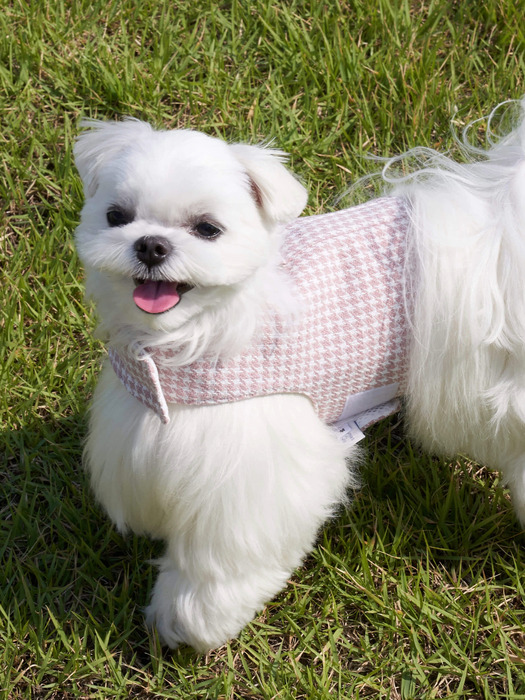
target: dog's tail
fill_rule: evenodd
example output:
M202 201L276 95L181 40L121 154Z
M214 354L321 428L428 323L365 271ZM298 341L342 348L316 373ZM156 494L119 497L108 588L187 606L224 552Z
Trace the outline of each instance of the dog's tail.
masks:
M525 100L511 105L518 108L519 118L510 132L496 141L491 127L502 109L502 104L489 116L487 130L489 145L486 149L463 145L470 162L459 163L433 151L419 149L405 155L425 162L419 170L395 179L395 191L410 201L412 215L407 296L413 301L413 344L409 379L408 412L415 432L431 447L449 453L465 450L472 452L472 444L486 444L484 449L476 450L479 459L491 458L495 436L517 424L522 432L525 415ZM391 162L384 170L385 179L390 180Z

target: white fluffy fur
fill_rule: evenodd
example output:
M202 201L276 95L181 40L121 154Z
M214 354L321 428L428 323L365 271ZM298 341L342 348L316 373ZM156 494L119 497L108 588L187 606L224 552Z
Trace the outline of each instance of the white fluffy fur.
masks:
M407 401L408 425L413 435L429 449L449 456L460 452L501 471L511 490L515 510L521 523L525 525L525 142L524 100L521 104L521 120L517 127L483 154L477 149L471 149L481 160L467 164L458 164L434 152L427 152L427 168L409 177L397 192L408 196L414 207L411 241L417 273L413 332Z
M346 448L332 430L319 421L309 400L299 395L278 395L218 406L196 407L171 405L168 426L131 396L106 363L95 394L85 457L96 495L118 528L161 538L168 543L146 617L169 646L187 642L200 651L215 648L236 634L283 585L311 548L321 524L344 502L348 487L356 485L357 448ZM101 330L114 345L151 346L174 342L181 350L180 363L213 351L219 357L239 351L274 307L284 315L297 312L293 291L278 269L281 226L301 213L307 198L303 187L285 169L281 152L249 146L233 145L190 131L159 132L131 119L122 123L91 122L76 146L77 165L85 185L86 201L77 235L78 249L86 268L88 292L95 299L101 318ZM502 471L511 488L518 517L525 525L525 345L525 128L523 121L510 135L488 151L482 162L459 165L433 152L427 167L397 187L412 202L411 262L407 288L414 301L413 331L407 404L410 429L428 448L446 453L461 451ZM143 313L132 303L133 277L138 275L132 242L143 235L161 235L172 242L175 252L156 274L195 285L174 309L158 316ZM213 217L224 233L215 241L201 240L190 231L196 217ZM134 221L123 227L108 228L105 211L114 204L133 209Z

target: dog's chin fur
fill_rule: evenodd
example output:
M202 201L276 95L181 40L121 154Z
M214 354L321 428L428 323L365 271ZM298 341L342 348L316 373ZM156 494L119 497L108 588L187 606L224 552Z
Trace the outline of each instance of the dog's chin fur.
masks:
M134 285L132 281L124 277L111 277L97 270L87 270L87 294L93 299L98 299L97 307L100 314L100 322L97 331L98 336L115 346L132 347L136 350L166 346L176 347L179 351L170 362L175 365L189 364L203 355L225 358L235 355L243 349L272 312L277 312L283 320L294 318L301 308L301 302L295 296L287 278L278 268L278 264L268 264L256 271L246 280L231 286L214 285L197 287L186 293L175 308L163 314L146 314L130 302Z
M313 545L320 526L345 502L348 489L357 485L358 448L345 446L332 429L321 423L308 399L298 395L273 395L235 403L200 407L169 405L170 423L164 426L153 412L131 396L106 362L93 401L85 456L95 493L118 528L163 539L167 545L146 617L171 647L184 642L203 652L233 638L263 605L279 591ZM278 268L281 226L296 217L305 205L304 188L284 169L281 153L247 146L232 146L193 132L156 132L141 122L129 121L117 124L92 123L77 145L76 156L87 197L77 236L78 249L86 267L89 293L97 303L102 331L111 344L140 348L173 343L181 350L176 361L185 364L205 354L232 355L244 347L271 311L284 317L300 312L300 302ZM525 218L525 127L523 122L475 163L459 164L432 152L426 152L427 167L395 185L395 192L410 201L410 276L405 280L413 305L407 400L408 428L429 449L448 454L463 452L504 472L519 520L525 525ZM133 305L133 242L138 236L163 234L177 251L164 272L167 278L192 284L177 306L161 315L148 315ZM199 240L190 223L204 214L219 222L225 232L216 240ZM105 224L107 207L121 202L135 211L133 221L117 230Z

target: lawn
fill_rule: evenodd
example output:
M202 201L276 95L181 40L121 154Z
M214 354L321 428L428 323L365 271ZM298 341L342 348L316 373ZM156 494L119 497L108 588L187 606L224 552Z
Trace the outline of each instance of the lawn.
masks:
M351 507L323 529L315 550L282 593L232 642L204 657L185 647L175 651L162 650L144 626L142 613L156 572L150 561L161 552L161 544L135 537L121 538L94 502L80 464L87 408L104 349L93 337L94 316L83 300L83 274L73 247L73 234L82 202L81 184L72 164L71 150L81 115L114 118L129 114L166 127L193 127L230 140L271 141L291 154L291 164L310 190L307 214L330 210L353 181L377 168L369 156L393 156L416 144L454 150L454 130L489 112L498 102L524 94L523 6L515 0L486 0L482 3L439 0L160 0L71 0L0 0L0 195L1 332L0 453L0 698L43 698L320 699L329 698L525 698L525 539L497 474L464 459L448 462L423 454L406 439L399 419L383 422L368 434L362 488Z

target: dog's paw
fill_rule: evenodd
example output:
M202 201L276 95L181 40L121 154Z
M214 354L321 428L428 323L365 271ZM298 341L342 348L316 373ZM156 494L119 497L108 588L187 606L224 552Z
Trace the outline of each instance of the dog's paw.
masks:
M213 594L213 585L190 581L176 570L165 570L160 572L153 591L150 605L146 608L146 623L157 631L160 642L171 648L175 648L185 643L191 645L197 652L206 652L221 646L239 631L240 627L236 626L230 633L231 620L224 616L220 608L220 603Z
M190 644L197 652L206 652L219 647L238 635L242 629L266 603L285 585L288 573L282 570L274 571L268 568L245 575L233 575L229 580L223 575L213 581L208 575L204 580L190 579L177 570L164 568L166 562L161 560L161 569L152 594L151 602L146 612L148 625L156 628L161 642L173 648L183 643Z
M150 604L145 611L146 624L151 630L155 629L162 644L174 649L182 644L187 643L193 646L193 642L183 630L180 620L180 609L183 605L184 596L182 592L185 588L183 579L177 571L173 570L160 572L155 585Z
M146 624L151 631L156 631L162 645L175 649L186 642L177 626L176 619L169 614L158 608L158 604L151 603L145 610L145 616Z

